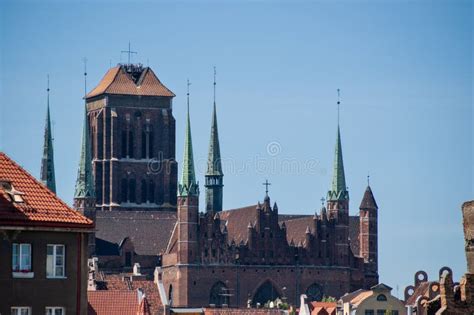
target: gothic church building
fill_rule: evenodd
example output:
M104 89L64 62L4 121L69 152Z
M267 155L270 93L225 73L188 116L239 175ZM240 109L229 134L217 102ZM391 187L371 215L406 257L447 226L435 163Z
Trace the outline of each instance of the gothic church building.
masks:
M177 178L178 168L175 155L175 120L173 116L173 92L166 88L150 68L132 64L124 64L110 69L96 87L86 95L83 137L74 204L77 209L96 222L96 233L89 238L89 254L98 257L101 270L111 273L130 272L134 263L140 263L143 272L153 273L156 266L166 291L166 298L172 306L183 307L260 305L280 297L297 306L300 294L305 293L313 300L321 300L323 296L339 297L360 288L368 288L378 283L377 205L370 186L366 189L359 208L359 216L349 216L349 193L346 188L340 130L337 126L333 179L326 203L318 213L295 215L282 214L276 203L272 203L268 193L258 204L231 210L223 210L223 198L224 190L215 98L213 108L207 170L203 187L199 187L194 166L189 99L180 183ZM54 185L54 169L52 163L52 145L49 140L48 129L45 134L44 172L43 181L49 186ZM199 197L202 188L205 194L205 209L199 209Z

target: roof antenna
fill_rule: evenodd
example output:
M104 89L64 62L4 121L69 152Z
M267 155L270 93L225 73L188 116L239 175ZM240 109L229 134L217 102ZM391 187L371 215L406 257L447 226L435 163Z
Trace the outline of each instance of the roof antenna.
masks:
M338 87L337 92L337 93L337 121L339 127L340 117L340 90Z
M214 104L216 104L216 68L214 65L214 77L213 88L213 92Z
M131 63L131 55L133 54L137 54L137 52L133 51L131 51L131 44L129 40L128 46L128 50L122 51L120 52L123 53L127 53L128 55L128 65L132 64Z

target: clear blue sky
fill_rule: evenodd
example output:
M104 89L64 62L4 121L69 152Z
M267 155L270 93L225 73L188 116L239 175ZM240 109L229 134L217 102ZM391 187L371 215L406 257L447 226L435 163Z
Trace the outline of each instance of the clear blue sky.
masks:
M411 284L414 272L422 268L434 279L440 267L447 265L453 268L457 280L465 270L460 205L473 197L473 159L472 4L468 1L386 1L290 2L170 2L158 4L103 1L74 3L55 1L1 1L1 109L0 148L35 175L39 175L46 101L46 74L51 76L51 108L54 124L56 176L59 196L71 205L79 155L83 95L82 58L88 57L89 89L99 81L110 65L121 61L120 51L126 49L129 39L138 54L134 60L150 65L165 84L176 93L174 112L177 123L177 158L181 161L183 144L186 78L191 80L191 107L193 140L201 184L209 139L212 99L212 66L217 65L218 79L217 94L221 149L226 168L224 208L244 206L263 199L265 177L271 181L270 196L279 203L280 212L312 214L330 186L336 130L336 88L342 89L341 126L346 177L351 197L351 213L356 215L366 184L366 175L370 171L372 187L379 206L380 279L402 292L405 285ZM267 154L268 143L277 143L277 155Z

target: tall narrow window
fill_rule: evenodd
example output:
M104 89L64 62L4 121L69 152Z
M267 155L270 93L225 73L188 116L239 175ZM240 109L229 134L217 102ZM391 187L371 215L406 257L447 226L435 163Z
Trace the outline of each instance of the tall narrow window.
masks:
M134 179L130 179L129 182L129 200L131 203L135 203L136 201L136 180Z
M128 156L133 159L134 157L134 135L133 131L129 130L128 135Z
M64 266L65 258L65 249L64 245L55 245L47 244L47 254L46 273L48 278L54 278L58 277L60 278L65 276L65 270Z
M148 158L152 158L155 157L154 152L154 135L153 130L150 126L149 128L148 135Z
M126 178L123 178L121 181L121 202L124 203L128 201L128 182Z
M144 179L142 179L141 182L141 201L142 203L146 203L148 201L147 198L147 181Z
M127 133L124 129L121 133L121 156L122 158L126 158L127 156Z
M148 158L147 153L147 136L146 131L142 131L141 140L141 158L144 159Z
M149 181L148 190L149 190L148 197L148 201L151 203L155 203L155 185L153 180L151 180Z
M13 272L31 272L31 244L21 243L14 243L12 247L12 268Z

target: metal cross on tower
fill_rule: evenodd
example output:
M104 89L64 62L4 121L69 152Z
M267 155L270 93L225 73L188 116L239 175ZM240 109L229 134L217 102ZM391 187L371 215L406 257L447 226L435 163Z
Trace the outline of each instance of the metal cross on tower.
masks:
M324 205L325 199L323 196L320 200L322 205L323 207Z
M127 53L128 55L128 64L131 64L131 55L133 54L137 54L137 52L133 51L131 51L131 45L129 40L128 49L129 50L121 51L121 53Z
M268 182L268 179L265 180L265 183L261 184L266 186L265 192L267 197L268 195L268 186L269 186L272 184Z

